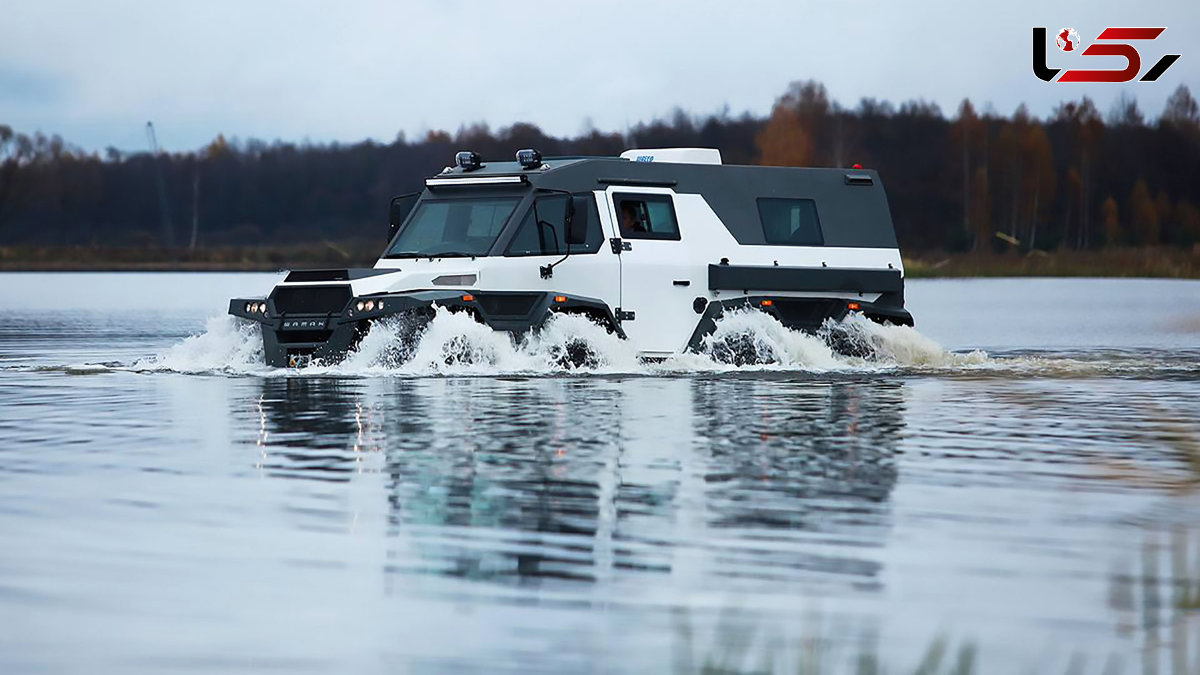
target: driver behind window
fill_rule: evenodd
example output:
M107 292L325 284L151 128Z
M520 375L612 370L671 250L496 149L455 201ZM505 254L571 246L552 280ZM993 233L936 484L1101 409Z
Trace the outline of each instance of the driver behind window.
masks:
M619 205L620 217L620 228L623 233L643 233L648 231L644 224L644 220L639 217L637 205L640 203L630 200L622 200Z

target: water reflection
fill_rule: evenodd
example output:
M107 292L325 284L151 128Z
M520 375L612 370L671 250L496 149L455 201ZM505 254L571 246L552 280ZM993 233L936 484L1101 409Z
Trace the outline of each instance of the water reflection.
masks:
M881 566L863 549L882 546L890 524L890 495L897 482L896 447L904 425L904 385L894 382L797 383L762 381L734 385L718 380L698 382L693 416L704 440L700 445L708 466L705 477L710 527L741 533L736 541L713 560L720 574L810 584L809 593L827 594L851 589L876 590Z
M1176 526L1165 532L1151 530L1144 533L1138 557L1121 566L1110 577L1109 607L1113 610L1116 631L1119 636L1134 637L1141 653L1141 673L1183 674L1194 672L1192 658L1200 649L1200 531L1182 526Z
M375 417L378 413L366 407L362 385L353 381L329 379L288 378L264 380L254 409L260 426L256 443L260 450L260 456L256 466L271 475L291 476L343 482L360 467L361 452L380 449L375 431L379 422Z
M628 575L660 575L697 589L713 578L750 580L763 587L788 581L796 592L877 591L880 565L862 551L881 546L889 525L889 496L896 482L895 444L905 425L902 382L693 379L522 379L336 380L298 378L264 380L254 407L259 416L258 463L268 475L343 481L366 468L386 475L390 535L408 543L404 554L391 557L389 573L443 576L525 586L615 582ZM376 464L363 463L370 452L380 457Z

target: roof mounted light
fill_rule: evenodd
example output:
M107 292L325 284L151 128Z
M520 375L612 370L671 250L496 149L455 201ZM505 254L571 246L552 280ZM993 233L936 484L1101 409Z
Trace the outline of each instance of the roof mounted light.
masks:
M462 151L457 153L455 159L456 165L466 171L472 171L478 169L482 166L480 154L472 151Z
M528 169L532 169L536 168L542 164L542 155L537 149L521 149L516 154L516 159L523 168Z

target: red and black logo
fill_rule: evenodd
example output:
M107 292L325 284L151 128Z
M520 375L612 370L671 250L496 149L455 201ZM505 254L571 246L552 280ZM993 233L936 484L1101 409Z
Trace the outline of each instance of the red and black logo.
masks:
M1137 49L1125 41L1149 41L1157 38L1167 29L1163 28L1141 28L1109 27L1102 31L1093 44L1082 50L1081 56L1120 56L1126 60L1126 68L1114 70L1087 70L1075 69L1067 70L1055 79L1062 69L1047 67L1047 31L1045 27L1033 27L1033 70L1035 75L1046 82L1104 82L1115 83L1128 82L1136 78L1141 70L1141 56ZM1064 28L1056 34L1056 43L1059 49L1065 52L1078 52L1081 44L1078 34L1073 28ZM1161 57L1138 81L1154 82L1179 58L1180 54L1168 54Z

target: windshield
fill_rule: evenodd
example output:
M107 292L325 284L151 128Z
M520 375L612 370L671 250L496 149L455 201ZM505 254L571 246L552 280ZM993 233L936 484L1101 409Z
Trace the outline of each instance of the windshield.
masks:
M388 258L465 256L482 256L488 253L520 199L515 196L480 199L462 199L446 201L424 201L420 203L406 225L401 230L384 256Z

